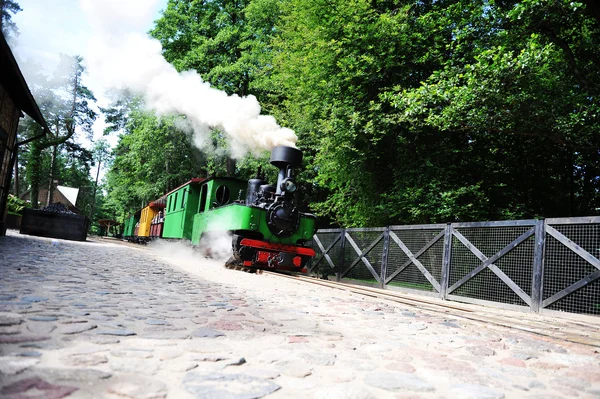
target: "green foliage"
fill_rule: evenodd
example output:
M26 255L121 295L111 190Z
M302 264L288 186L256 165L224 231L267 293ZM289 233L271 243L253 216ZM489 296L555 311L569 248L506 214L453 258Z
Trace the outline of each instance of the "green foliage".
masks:
M288 2L275 44L276 80L287 98L283 104L292 124L300 133L301 143L317 150L314 158L317 184L330 190L330 194L315 206L321 215L331 215L338 223L348 226L593 214L598 207L598 99L599 26L580 3L539 1L513 2L468 1L423 3L397 2L296 0Z
M232 94L256 94L264 110L297 132L306 163L298 178L305 183L303 203L311 203L324 222L352 226L588 215L600 210L600 68L600 8L592 2L529 0L519 2L480 0L473 1L273 0L213 1L171 0L151 34L162 42L165 56L178 70L194 69L213 85ZM114 130L124 129L108 181L110 203L124 215L192 176L232 172L223 155L211 158L193 150L188 137L176 128L176 118L157 118L127 104L109 114ZM240 159L235 173L249 178L266 159ZM214 144L220 144L219 132L214 132Z
M12 20L12 16L18 12L23 10L16 1L12 0L0 0L0 27L3 35L7 37L20 34L16 25Z
M246 21L244 9L250 0L231 1L221 0L206 2L187 0L169 0L166 8L151 34L162 42L165 58L179 70L195 70L201 74L203 78L212 85L231 94L247 95L251 64L243 54L247 46L248 34L244 28Z
M139 102L135 102L127 112L128 118L118 144L112 153L113 159L111 167L106 176L106 188L109 194L104 205L111 209L120 220L172 189L194 177L208 175L210 168L203 153L193 146L190 135L177 128L177 118L160 118L143 111Z
M8 196L7 203L7 210L9 214L16 214L20 215L24 208L28 207L28 206L27 202L18 198L18 197L9 194Z
M37 103L48 125L49 129L44 138L32 141L23 160L27 162L27 181L31 188L32 207L37 208L38 193L41 186L53 189L49 181L65 179L60 175L64 169L59 167L61 157L70 159L66 163L77 164L76 168L85 168L89 174L89 164L92 159L91 153L76 142L76 132L83 132L87 138L91 139L93 124L97 116L91 105L96 100L90 90L81 83L83 73L82 58L78 56L73 57L61 55L60 63L51 79L47 78L45 84L31 87ZM32 138L41 134L41 127L29 119L21 124L19 134L22 139Z

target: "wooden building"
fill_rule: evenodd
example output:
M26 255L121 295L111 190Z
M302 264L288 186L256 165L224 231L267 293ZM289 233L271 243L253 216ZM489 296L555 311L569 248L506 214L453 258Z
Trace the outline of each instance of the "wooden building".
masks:
M18 146L25 144L31 140L41 138L49 129L30 91L14 57L3 35L0 32L0 236L5 235L6 229L6 204L12 177L12 172ZM17 129L19 121L23 114L27 114L43 127L43 134L17 144Z
M70 211L77 214L81 214L81 211L76 205L79 189L75 188L58 185L54 183L54 188L52 196L48 204L48 188L40 188L38 195L38 202L42 208L46 205L59 203L65 206ZM29 202L31 201L31 191L29 190L19 196L20 198Z

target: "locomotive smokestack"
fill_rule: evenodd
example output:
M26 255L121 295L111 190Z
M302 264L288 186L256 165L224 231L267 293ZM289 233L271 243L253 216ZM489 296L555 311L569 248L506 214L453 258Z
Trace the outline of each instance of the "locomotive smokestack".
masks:
M301 166L302 160L302 152L296 148L284 146L275 146L271 152L270 163L279 168L278 178L276 188L276 194L280 195L285 192L294 192L296 189L296 184L293 178L293 169Z

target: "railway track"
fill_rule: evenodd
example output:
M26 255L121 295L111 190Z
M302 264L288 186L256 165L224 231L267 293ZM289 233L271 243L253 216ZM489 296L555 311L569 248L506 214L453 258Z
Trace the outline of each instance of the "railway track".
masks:
M280 278L292 279L299 282L317 285L346 291L366 296L390 301L437 313L443 313L450 317L486 323L541 335L567 341L596 347L600 347L600 320L579 321L515 311L487 308L482 306L443 301L436 298L418 297L393 291L354 285L298 275L294 275L263 271L263 274Z

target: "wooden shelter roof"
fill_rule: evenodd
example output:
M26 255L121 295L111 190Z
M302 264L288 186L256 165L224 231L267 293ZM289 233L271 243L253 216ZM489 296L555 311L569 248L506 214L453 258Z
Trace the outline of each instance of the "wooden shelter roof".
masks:
M102 227L106 227L117 226L121 224L121 223L114 220L106 219L100 219L102 220L98 220L98 224L102 226Z
M43 127L45 132L49 131L47 124L37 104L30 91L14 56L3 34L0 34L0 82L6 91L7 91L17 107L28 115Z

